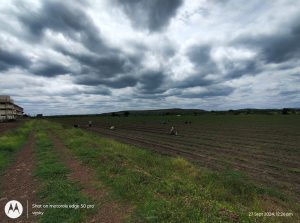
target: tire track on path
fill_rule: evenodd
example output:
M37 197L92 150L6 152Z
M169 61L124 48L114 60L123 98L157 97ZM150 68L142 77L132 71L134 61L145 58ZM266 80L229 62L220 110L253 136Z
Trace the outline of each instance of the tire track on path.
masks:
M123 222L126 217L130 212L131 208L112 201L108 199L108 194L106 190L97 188L97 174L95 170L88 167L80 162L64 144L58 139L54 133L49 132L50 139L51 139L56 149L59 153L63 163L71 172L68 176L69 179L73 181L79 181L82 187L83 187L82 192L89 197L94 200L95 200L101 204L96 213L92 216L86 222L118 223ZM95 205L96 209L98 207Z

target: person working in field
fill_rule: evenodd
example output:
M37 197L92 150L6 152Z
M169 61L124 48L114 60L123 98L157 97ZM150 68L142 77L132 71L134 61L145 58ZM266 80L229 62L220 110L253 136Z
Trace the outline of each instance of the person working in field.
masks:
M92 127L92 121L89 121L88 124L89 127Z
M170 131L170 135L177 135L178 134L176 128L173 127L175 126L172 126Z

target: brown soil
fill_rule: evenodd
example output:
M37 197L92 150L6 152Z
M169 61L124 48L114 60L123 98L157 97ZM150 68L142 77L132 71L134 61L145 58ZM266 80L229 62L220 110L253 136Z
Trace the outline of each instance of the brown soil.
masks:
M291 158L270 157L273 153L264 156L251 153L254 149L249 147L246 151L237 149L236 145L225 147L223 142L218 144L213 141L206 143L202 139L198 141L191 138L191 136L187 137L182 135L176 136L170 136L167 132L158 134L156 133L140 132L133 128L124 129L119 128L114 131L96 126L98 127L87 128L87 129L108 137L121 141L121 142L135 145L150 149L163 154L174 156L182 156L201 166L216 170L224 169L228 166L230 166L234 169L246 172L248 175L262 183L269 185L272 181L272 185L284 191L289 195L298 199L300 199L299 191L297 188L300 182L295 173L289 171L285 168L279 169L274 169L272 165L290 166L293 168L299 168L299 157L295 156ZM289 165L282 163L287 161ZM146 131L147 127L143 130Z
M21 121L17 121L15 122L7 122L1 123L0 121L0 133L4 133L4 132L9 130L15 128L20 125Z
M112 201L108 198L107 194L107 190L102 187L98 190L97 185L102 185L96 178L97 175L95 170L88 167L80 162L63 144L53 133L49 133L50 136L56 148L61 155L60 156L65 166L71 171L68 178L74 181L79 181L82 187L83 187L82 192L86 195L92 199L97 203L100 203L98 210L87 222L118 223L123 221L130 211L129 207Z
M28 213L31 213L31 206L33 201L35 201L37 188L37 180L32 176L32 172L34 168L34 154L33 156L34 140L35 138L34 133L31 133L27 142L25 145L16 156L16 160L12 164L7 170L1 178L2 186L1 184L1 188L0 209L1 207L0 216L0 221L5 223L10 222L35 222L34 216L29 214L27 219L27 200L28 202ZM23 214L19 218L15 219L9 219L3 211L6 203L11 200L18 200L23 206Z

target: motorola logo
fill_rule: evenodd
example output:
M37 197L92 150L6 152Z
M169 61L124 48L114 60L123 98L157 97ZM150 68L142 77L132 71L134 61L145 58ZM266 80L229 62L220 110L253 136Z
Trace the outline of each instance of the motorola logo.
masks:
M5 206L5 213L8 217L13 219L17 218L21 216L23 211L23 207L21 203L20 202L15 200L12 200L8 202L7 203Z

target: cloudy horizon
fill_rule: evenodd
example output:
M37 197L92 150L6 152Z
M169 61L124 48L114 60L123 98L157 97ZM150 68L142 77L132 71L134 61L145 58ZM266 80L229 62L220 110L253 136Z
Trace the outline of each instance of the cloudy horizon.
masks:
M211 110L222 110L246 108L269 108L300 107L300 1L280 0L273 1L205 0L104 0L57 1L53 0L35 1L7 1L0 4L0 95L9 95L30 114L42 113L46 115L65 114L91 114L125 110L176 108L193 108Z

